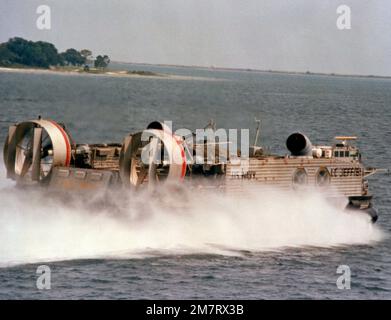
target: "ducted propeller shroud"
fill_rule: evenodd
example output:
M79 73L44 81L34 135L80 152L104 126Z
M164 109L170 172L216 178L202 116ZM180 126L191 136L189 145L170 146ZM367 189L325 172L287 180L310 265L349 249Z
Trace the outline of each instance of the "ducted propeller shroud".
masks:
M150 188L158 182L174 182L181 181L186 173L186 161L184 147L181 138L173 134L169 128L163 124L156 121L150 124L147 129L141 132L127 136L124 141L120 157L120 175L123 183L137 188L142 184L147 182Z
M71 159L71 139L63 127L54 121L39 119L19 123L9 127L9 132L4 147L4 161L7 171L7 177L15 180L34 181L42 181L50 175L51 171L54 166L69 166Z

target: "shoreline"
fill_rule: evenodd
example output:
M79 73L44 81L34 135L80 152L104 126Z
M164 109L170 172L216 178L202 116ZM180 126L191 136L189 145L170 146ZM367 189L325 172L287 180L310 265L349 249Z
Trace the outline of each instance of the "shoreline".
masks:
M13 73L36 74L47 74L64 75L87 76L97 76L108 77L129 78L149 79L168 80L178 80L213 81L226 81L225 79L209 78L205 77L187 76L169 74L159 73L143 74L144 71L116 70L96 71L98 72L88 71L83 71L79 68L75 67L74 69L59 69L55 68L49 69L32 68L12 67L0 67L0 73Z
M158 73L147 71L125 70L99 70L93 69L90 71L83 71L82 68L77 67L71 68L59 68L55 67L46 69L27 67L0 67L0 73L5 72L36 74L51 74L64 75L97 76L119 77L128 78L151 79L180 80L222 81L230 81L227 79L209 77L189 76L162 73ZM196 66L175 65L161 64L137 63L129 62L113 61L114 64L119 64L154 67L166 67L175 68L194 69L210 71L233 72L258 73L290 75L311 76L334 77L347 78L370 79L391 80L391 76L365 75L344 74L330 73L304 72L289 71L269 70L247 69L235 68L210 67Z
M285 74L290 75L296 75L319 76L342 77L364 78L373 79L391 79L391 76L373 75L351 74L329 73L316 72L306 71L307 72L301 71L277 70L268 70L245 68L239 68L217 67L209 67L205 66L189 65L161 64L143 63L134 62L112 61L112 63L123 64L144 66L159 67L182 68L195 69L211 71L235 72L258 73Z

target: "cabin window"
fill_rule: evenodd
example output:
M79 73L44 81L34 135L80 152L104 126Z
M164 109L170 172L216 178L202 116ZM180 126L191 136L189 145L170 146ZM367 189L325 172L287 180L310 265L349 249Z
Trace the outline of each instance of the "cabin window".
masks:
M338 157L338 151L334 151L334 157Z
M352 151L351 153L350 151L350 156L354 158L358 157L358 152L356 151Z
M340 151L339 153L339 157L344 157L344 151Z
M316 178L316 185L319 186L325 186L329 184L330 182L330 174L327 168L320 168L317 173Z
M345 151L345 157L349 157L349 151Z
M300 168L296 170L293 175L293 186L299 186L307 184L307 173L304 168Z

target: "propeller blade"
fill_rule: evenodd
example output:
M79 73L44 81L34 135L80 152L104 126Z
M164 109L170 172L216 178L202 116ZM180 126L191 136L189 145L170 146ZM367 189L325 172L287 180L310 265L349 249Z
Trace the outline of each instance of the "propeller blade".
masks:
M28 171L31 165L32 161L32 148L31 148L27 150L26 153L23 163L22 168L20 173L20 177L24 177Z
M8 138L7 145L8 143L7 149L7 153L5 159L6 159L7 177L8 178L14 178L15 176L15 167L16 147L16 125L13 125L9 127Z
M43 128L38 127L34 129L34 133L32 151L33 149L32 156L32 172L31 179L34 181L39 181L40 177L41 161L41 154L42 136L42 132Z
M29 139L26 145L26 149L23 149L22 147L24 153L24 157L22 167L20 171L20 177L23 178L27 173L32 164L33 148L34 133L34 129L31 128L29 132L25 137L29 136Z

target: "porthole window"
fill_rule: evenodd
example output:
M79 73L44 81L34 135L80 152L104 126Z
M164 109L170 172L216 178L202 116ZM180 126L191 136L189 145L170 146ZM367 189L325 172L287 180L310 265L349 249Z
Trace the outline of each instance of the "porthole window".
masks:
M307 184L307 173L304 168L300 168L296 170L293 175L293 187L300 186Z
M327 168L320 168L318 172L317 173L316 178L316 182L317 186L325 186L329 184L330 182L330 174Z

